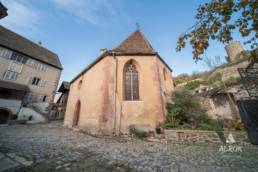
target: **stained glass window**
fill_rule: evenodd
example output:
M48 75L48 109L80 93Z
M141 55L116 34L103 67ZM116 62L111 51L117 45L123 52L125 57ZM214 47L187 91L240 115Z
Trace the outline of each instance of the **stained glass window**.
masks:
M135 64L134 64L132 60L126 63L124 70L124 91L125 95L124 96L125 100L139 100L139 80L137 68Z

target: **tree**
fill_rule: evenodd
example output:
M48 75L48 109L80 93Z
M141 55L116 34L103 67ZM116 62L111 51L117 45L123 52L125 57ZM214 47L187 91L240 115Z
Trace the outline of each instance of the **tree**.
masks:
M183 35L179 37L176 50L181 52L181 49L185 47L187 40L191 44L193 51L194 60L197 61L201 59L201 56L208 47L210 40L216 40L223 43L229 43L232 39L232 33L235 29L239 31L242 37L246 37L249 39L244 43L250 45L251 49L257 48L258 44L256 39L258 38L258 0L211 0L211 2L200 5L197 11L195 18L197 19L197 23L192 27L187 30Z
M215 60L214 58L206 57L203 59L205 63L211 71L212 70L213 70L220 66L221 66L226 63L222 61L220 57L221 56L215 56Z

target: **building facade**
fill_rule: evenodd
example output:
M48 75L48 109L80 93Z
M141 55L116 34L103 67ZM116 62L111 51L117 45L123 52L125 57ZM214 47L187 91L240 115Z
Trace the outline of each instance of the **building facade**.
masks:
M57 55L39 45L34 43L23 37L7 29L0 25L0 80L4 83L21 85L29 89L23 90L27 93L18 99L22 102L22 106L25 105L33 104L39 108L43 109L47 107L49 103L53 102L60 76L62 67ZM9 101L10 106L12 98L4 96L0 97L0 104L5 104L4 101ZM0 83L0 89L4 85ZM1 109L6 107L0 107Z
M50 112L52 120L53 119L64 119L66 109L68 98L70 86L70 83L65 81L63 81L58 90L59 96L56 102L51 105L51 112Z
M93 134L112 134L128 133L129 126L133 125L138 128L147 131L152 131L164 121L166 113L165 109L166 103L173 90L172 70L152 47L144 36L141 31L137 30L125 40L117 47L112 50L106 50L91 64L86 68L70 82L70 89L64 124L69 127L77 127Z

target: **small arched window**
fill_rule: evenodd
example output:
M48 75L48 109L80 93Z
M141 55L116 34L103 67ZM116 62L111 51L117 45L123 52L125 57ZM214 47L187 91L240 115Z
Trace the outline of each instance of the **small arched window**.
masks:
M165 81L166 79L166 70L167 69L163 68L163 75Z
M127 62L124 67L124 99L127 100L139 100L139 79L137 67L134 61L132 60L131 60Z
M78 84L78 89L80 89L82 85L82 80L80 80Z

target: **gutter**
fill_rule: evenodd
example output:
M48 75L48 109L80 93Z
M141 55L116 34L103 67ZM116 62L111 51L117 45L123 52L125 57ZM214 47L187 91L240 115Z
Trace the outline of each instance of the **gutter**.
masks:
M116 103L117 102L116 98L117 99L116 97L117 93L117 63L116 52L112 51L113 59L115 60L115 64L114 73L115 74L114 81L114 122L113 131L116 135L116 126L117 118L116 120L117 116L116 114L117 110Z

